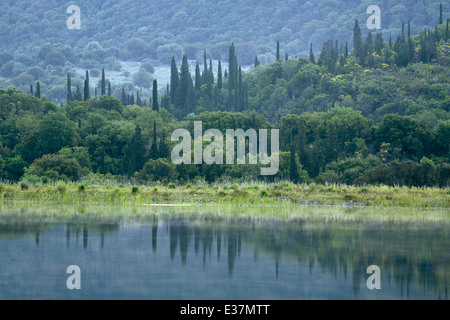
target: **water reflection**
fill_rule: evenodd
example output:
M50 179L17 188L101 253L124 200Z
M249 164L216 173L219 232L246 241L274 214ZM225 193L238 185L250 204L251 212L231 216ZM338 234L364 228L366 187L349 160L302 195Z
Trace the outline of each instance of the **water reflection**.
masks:
M20 268L26 273L30 260L21 261L18 253L30 237L34 237L34 251L28 247L26 254L32 256L37 249L44 251L48 260L41 263L56 263L61 253L60 242L70 255L84 262L84 268L110 270L111 274L104 274L105 278L121 278L121 294L132 289L131 283L139 287L139 280L151 278L151 285L189 287L193 293L185 298L192 299L208 299L212 297L204 291L207 281L217 281L222 284L241 285L241 281L249 281L246 299L259 299L262 286L266 291L264 298L273 299L346 298L403 299L448 299L448 284L450 229L450 223L415 222L313 221L306 219L293 219L286 221L269 218L236 218L207 215L160 214L134 217L92 218L88 215L46 219L30 216L0 215L0 247L3 251L3 258L0 262L0 289L12 281L20 281L13 278L6 280L4 276L15 273L9 269ZM382 271L382 289L378 295L370 295L366 286L366 268L373 264L378 265ZM231 287L230 292L213 293L219 298L239 298ZM197 283L182 278L173 278L184 268ZM175 291L170 293L161 289L159 298L176 299ZM295 283L305 285L309 291L303 292L297 287L289 288ZM134 298L149 298L145 293ZM154 279L155 270L159 270L158 279ZM82 247L78 248L78 239L82 239ZM16 261L15 265L9 265L6 261ZM130 254L134 260L126 260ZM124 260L130 262L123 267ZM177 281L187 281L183 285Z

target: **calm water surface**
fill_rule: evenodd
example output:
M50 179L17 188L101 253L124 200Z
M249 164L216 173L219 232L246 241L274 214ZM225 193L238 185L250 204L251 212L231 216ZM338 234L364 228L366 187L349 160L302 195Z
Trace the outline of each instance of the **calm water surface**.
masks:
M331 213L321 213L321 209L289 216L277 214L278 209L272 209L273 214L261 213L259 209L242 209L248 214L222 214L216 209L191 209L177 208L147 209L140 212L118 213L111 209L104 215L104 209L59 210L5 209L0 212L0 299L234 299L298 300L303 299L447 299L450 268L450 219L423 219L421 214L415 214L413 219L368 218L369 213L342 212L337 208ZM67 269L72 264L81 268L81 290L69 290L66 285ZM380 266L381 290L368 290L366 283L369 276L366 272L369 265Z

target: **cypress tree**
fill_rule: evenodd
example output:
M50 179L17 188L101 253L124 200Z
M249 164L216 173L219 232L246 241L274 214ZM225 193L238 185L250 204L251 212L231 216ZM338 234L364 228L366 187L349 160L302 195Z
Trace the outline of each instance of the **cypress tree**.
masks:
M85 101L91 98L90 95L90 88L89 73L87 69L86 71L86 75L84 91L84 99Z
M440 7L440 12L439 23L440 25L443 24L443 6L441 2Z
M276 54L276 61L279 61L281 59L280 54L280 45L279 41L277 41Z
M183 57L180 74L179 82L175 98L175 108L178 114L185 116L190 113L191 113L195 104L195 93L192 78L189 69L189 67L186 54Z
M73 99L71 84L71 74L69 73L67 73L67 102L72 101Z
M314 52L312 48L312 42L309 49L309 61L315 64L316 64L316 57L314 56Z
M31 83L30 88L30 95L33 96L34 94L33 86Z
M168 142L167 144L166 137L164 129L162 132L162 136L160 140L159 147L159 158L167 158L170 156L170 152Z
M137 91L136 100L136 105L141 106L142 106L142 101L140 97L139 91Z
M285 62L288 61L288 53L285 53Z
M107 95L110 96L111 96L111 92L112 94L111 89L111 84L109 80L108 82L108 91Z
M122 87L122 91L121 100L123 106L129 105L128 104L128 97L125 91L125 89L126 88Z
M135 104L135 102L134 93L132 93L130 99L130 103L128 104L133 105Z
M212 58L210 58L209 65L210 66L209 69L208 75L209 79L208 84L209 82L212 86L214 83L214 78L213 67Z
M152 89L153 104L152 109L155 111L159 112L158 94L157 80L155 79L153 82L153 91Z
M174 56L173 55L171 62L171 70L170 89L171 103L175 103L176 92L177 92L179 81L179 76L178 71L175 60Z
M83 98L81 92L79 85L78 83L77 86L76 91L74 95L74 100L77 101L82 101Z
M154 122L153 131L153 140L152 145L150 151L150 158L153 159L157 159L158 157L157 139L156 128L156 122Z
M95 98L96 100L98 96L97 87L95 87Z
M200 89L202 84L201 81L202 78L200 72L200 68L198 62L196 63L195 76L195 90L198 92Z
M243 111L244 109L244 95L243 84L242 73L242 69L240 65L239 68L239 98L238 105L240 110Z
M35 96L40 99L41 97L41 95L40 82L37 82L36 85L36 89Z
M145 163L145 141L142 135L142 131L139 125L135 127L135 131L131 140L124 148L124 156L123 160L124 164L124 171L127 172L129 176L142 169Z
M364 45L363 43L361 31L358 20L355 20L354 35L354 47L355 55L361 64L364 64L365 60L365 54Z
M289 175L290 179L293 183L298 183L300 179L299 174L298 166L297 164L295 151L294 144L292 140L292 134L291 132L290 139L290 171Z
M259 62L258 56L255 56L255 57L254 67L257 68L260 64L260 60Z
M217 85L218 89L222 89L223 86L222 71L221 61L219 59L218 66L218 76Z
M384 46L383 40L381 32L378 32L375 39L375 50L379 56L381 56L382 50Z
M203 76L202 74L203 78L203 82L206 83L208 82L208 74L207 59L206 50L204 50L204 65Z
M349 54L348 45L347 41L345 45L344 57L347 58Z
M101 95L106 95L106 82L104 68L102 68L101 86Z

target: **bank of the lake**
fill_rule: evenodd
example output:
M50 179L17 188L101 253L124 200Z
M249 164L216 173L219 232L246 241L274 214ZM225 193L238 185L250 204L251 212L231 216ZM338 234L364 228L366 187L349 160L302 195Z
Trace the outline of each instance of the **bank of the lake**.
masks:
M429 188L374 186L318 185L314 184L294 184L286 182L270 184L234 184L200 185L187 184L181 186L173 184L163 185L136 186L120 184L112 184L94 185L79 183L56 183L33 185L21 182L16 184L0 184L0 201L1 205L15 203L44 204L70 204L159 205L197 205L222 206L275 206L280 207L303 206L327 206L372 207L428 208L445 209L450 208L450 188Z

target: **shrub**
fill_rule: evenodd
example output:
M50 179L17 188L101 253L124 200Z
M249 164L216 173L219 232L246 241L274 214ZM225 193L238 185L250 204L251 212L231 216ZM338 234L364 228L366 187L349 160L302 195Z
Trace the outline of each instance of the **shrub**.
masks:
M57 187L56 188L57 192L61 193L59 194L63 194L65 193L67 188L66 185L67 184L62 183L58 183Z
M234 190L235 190L239 189L239 185L237 184L233 184L229 187Z
M177 186L173 183L169 183L168 186L169 189L175 189L176 187Z
M268 191L266 189L262 189L260 192L260 196L263 197L267 196L268 195Z
M358 199L355 195L351 194L346 194L343 196L343 200L346 201L351 201L356 202Z
M157 193L159 190L159 189L156 185L152 190L153 193Z
M80 192L84 192L86 188L85 184L80 184L78 187L78 191Z
M20 185L21 190L24 191L29 189L29 187L27 183L25 182L21 182Z
M139 192L139 187L137 186L133 186L132 189L132 193L135 194Z
M123 184L119 184L119 188L125 188L125 185Z
M187 188L191 188L192 186L191 182L190 184L189 182L188 185L187 183L185 187Z

